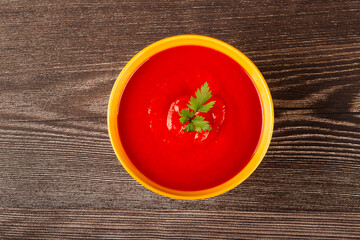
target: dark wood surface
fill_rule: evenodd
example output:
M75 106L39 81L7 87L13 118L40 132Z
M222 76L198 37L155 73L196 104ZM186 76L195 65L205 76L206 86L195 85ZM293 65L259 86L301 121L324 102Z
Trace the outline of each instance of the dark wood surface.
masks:
M124 1L17 1L1 0L0 5L0 239L267 239L360 239L360 1ZM248 56L262 72L272 93L275 110L275 125L273 138L268 153L259 167L244 183L227 193L207 200L183 201L165 198L147 190L130 177L118 162L109 142L106 123L107 102L113 83L122 68L131 57L146 46L160 39L179 34L199 34L211 36L230 43Z

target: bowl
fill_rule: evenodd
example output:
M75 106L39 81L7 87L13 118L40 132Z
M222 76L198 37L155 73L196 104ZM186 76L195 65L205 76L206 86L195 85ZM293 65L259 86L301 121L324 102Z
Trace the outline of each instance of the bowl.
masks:
M163 39L152 44L142 50L138 53L128 62L119 75L115 82L109 99L107 121L110 140L117 157L124 168L132 177L145 187L150 190L161 195L171 198L186 200L193 200L209 198L225 193L238 185L248 178L251 174L259 165L266 153L270 143L273 131L274 117L273 104L269 89L261 73L251 60L238 50L230 45L217 39L205 36L197 35L180 35ZM263 116L263 125L260 139L256 150L248 164L236 175L229 180L217 186L208 189L196 191L185 191L168 188L160 185L151 180L136 168L127 155L125 151L119 135L117 117L122 94L127 83L132 75L147 59L156 54L167 49L185 45L191 45L207 47L218 51L226 55L234 60L243 67L243 68L251 78L256 87L261 100Z

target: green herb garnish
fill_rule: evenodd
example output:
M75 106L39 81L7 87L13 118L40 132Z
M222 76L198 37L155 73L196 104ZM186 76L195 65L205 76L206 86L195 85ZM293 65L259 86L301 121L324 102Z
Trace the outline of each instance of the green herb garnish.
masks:
M191 96L188 106L192 111L188 109L183 109L179 115L181 124L188 123L184 130L190 132L195 131L200 132L212 129L208 121L205 120L204 117L195 114L199 112L206 113L211 109L215 103L215 101L213 101L206 103L212 96L207 82L206 81L201 88L196 90L195 94L196 98Z

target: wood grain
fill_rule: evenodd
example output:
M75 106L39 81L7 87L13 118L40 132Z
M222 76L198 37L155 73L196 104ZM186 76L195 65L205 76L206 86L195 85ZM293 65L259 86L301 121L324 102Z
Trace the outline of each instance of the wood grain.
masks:
M155 239L237 239L242 238L357 239L360 235L360 5L358 1L162 1L31 1L6 1L0 3L0 238L11 239L132 239L146 238ZM180 201L161 197L145 189L129 176L117 161L108 139L106 123L107 102L113 84L121 69L132 56L152 42L169 36L188 33L208 35L230 43L248 56L259 68L267 81L273 97L275 110L275 124L273 140L265 159L248 180L228 193L211 199L198 201Z
M1 228L6 229L4 239L108 239L232 239L252 239L256 238L275 239L332 239L336 238L347 239L358 239L360 232L358 225L360 214L346 213L299 213L295 214L289 213L247 212L225 211L182 211L176 210L148 211L140 210L122 211L46 209L8 209L0 210Z

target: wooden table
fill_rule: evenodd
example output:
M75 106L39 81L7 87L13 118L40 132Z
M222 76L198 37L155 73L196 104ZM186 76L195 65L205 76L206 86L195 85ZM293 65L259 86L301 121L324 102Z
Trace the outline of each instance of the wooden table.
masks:
M360 1L157 1L19 1L1 0L0 5L0 239L254 239L261 238L288 239L292 238L313 239L360 239ZM147 45L165 37L188 33L207 35L226 41L243 52L257 65L267 81L273 97L275 110L275 124L273 138L268 153L259 167L244 183L227 193L211 199L196 201L183 201L166 198L150 192L130 177L117 160L109 141L106 122L108 97L117 76L128 60Z

